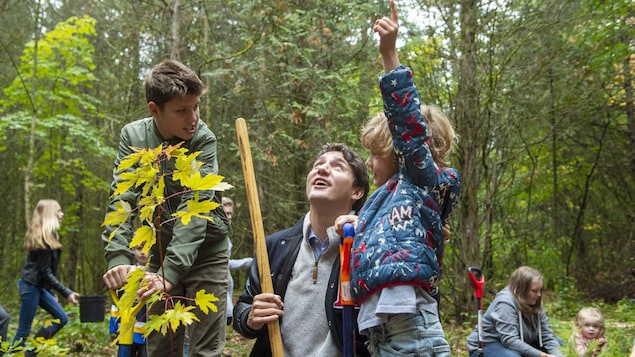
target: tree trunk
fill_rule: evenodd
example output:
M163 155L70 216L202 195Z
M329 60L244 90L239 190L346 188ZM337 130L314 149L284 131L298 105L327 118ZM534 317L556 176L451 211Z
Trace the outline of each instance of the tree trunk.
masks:
M180 4L180 0L175 0L173 7L171 27L172 41L172 45L170 58L174 60L180 61L181 57L180 48L180 28L179 21L180 15L179 10Z
M460 52L456 112L456 124L461 140L458 148L460 167L462 178L462 193L459 220L459 234L461 238L459 253L456 270L462 276L465 285L464 294L456 294L454 299L455 317L459 322L466 318L461 312L473 310L473 304L469 303L472 290L466 274L461 274L466 271L468 265L480 265L480 245L478 231L478 193L479 181L477 166L478 162L480 125L479 120L479 85L477 77L476 45L475 38L477 27L478 6L475 0L461 0L460 21L461 33L459 47Z
M633 98L632 77L631 72L632 70L631 61L635 60L635 55L631 54L623 60L623 68L622 73L624 77L624 84L625 110L628 120L628 125L630 136L631 173L633 178L635 178L635 107Z
M34 45L33 56L33 71L30 82L31 88L29 95L31 104L31 119L29 135L29 143L27 164L24 176L24 198L25 220L26 227L30 224L31 218L31 207L30 203L31 197L31 174L34 165L35 147L35 130L38 113L38 106L36 102L37 86L38 46L38 42L40 35L40 20L41 10L40 2L37 0L35 10L35 22L34 37L33 41Z

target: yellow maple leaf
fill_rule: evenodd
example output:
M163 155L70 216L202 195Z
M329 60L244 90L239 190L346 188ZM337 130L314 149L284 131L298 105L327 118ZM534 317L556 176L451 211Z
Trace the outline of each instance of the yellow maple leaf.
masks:
M162 152L162 145L160 145L153 149L143 149L144 154L140 157L140 161L141 165L146 166L156 165L158 162Z
M153 227L145 225L140 227L134 232L133 237L130 242L129 245L131 248L142 244L149 247L153 246L156 242L156 233Z
M135 170L135 172L124 172L119 175L120 182L118 182L112 196L116 196L126 192L132 187L135 186L138 179L138 175Z
M138 163L145 153L146 149L140 149L133 147L129 147L134 151L136 152L129 154L123 158L117 167L117 171L122 171L129 168Z
M111 225L112 226L117 226L127 221L131 214L131 207L129 203L120 200L114 204L115 209L107 214L101 226Z
M181 147L184 143L184 141L182 141L175 145L170 145L164 149L163 148L163 152L166 156L167 160L169 160L173 157L178 157L183 155L189 150L185 148L181 148Z
M127 283L122 287L123 294L119 297L116 303L120 315L125 314L131 314L135 307L135 302L137 299L137 291L143 278L145 274L145 269L139 267L131 271L129 274Z
M127 344L132 343L134 326L137 314L146 303L138 301L136 293L145 274L145 270L143 268L139 267L129 273L127 283L117 292L111 291L113 301L117 307L117 313L120 321L118 335L116 341Z
M196 160L201 152L187 154L188 150L182 147L182 143L165 147L161 145L153 149L145 149L131 148L134 152L124 158L118 166L120 180L116 187L112 197L123 194L133 189L138 191L139 199L133 210L128 203L121 201L115 203L115 211L108 213L102 225L112 225L116 227L110 235L110 239L119 231L122 224L130 220L132 213L139 212L139 218L144 224L134 232L129 244L130 248L141 244L146 255L156 243L157 233L153 224L156 212L165 202L165 180L169 179L179 182L184 188L182 192L173 193L173 196L204 190L223 191L234 187L223 182L224 176L208 174L203 177L200 171L203 163ZM146 326L146 336L153 330L165 335L169 329L174 331L181 325L187 325L199 320L192 310L197 308L204 313L218 312L218 307L213 303L219 300L214 294L199 290L192 306L184 305L178 300L172 308L159 315L149 315ZM136 315L131 315L139 305L136 294L140 285L148 283L144 280L144 271L140 269L129 276L129 285L125 286L121 300L118 305L125 305L123 308L127 324L127 331L131 331ZM172 214L173 219L180 219L185 226L195 217L213 221L208 215L210 211L217 208L219 204L210 200L201 201L198 193L194 192L193 198L186 202L187 209ZM169 299L171 305L174 297L164 292L156 292L144 303L151 305L155 303L166 304L165 299ZM175 160L175 171L162 174L159 168L168 160Z
M173 173L173 180L178 180L182 183L194 174L200 172L201 163L194 159L202 153L199 151L190 154L186 156L181 156L176 158L175 165L175 170Z
M142 221L146 221L150 222L153 220L153 216L157 206L161 203L156 202L154 197L149 196L143 198L139 200L138 207L140 207L139 212L139 217Z
M144 336L147 337L153 331L159 332L163 335L167 334L168 325L162 315L158 315L152 314L154 315L149 315L147 321L144 325L146 329Z
M223 191L234 187L227 183L223 182L224 177L219 175L208 174L201 178L200 172L196 172L196 173L186 179L181 180L182 185L189 188L194 191L207 190Z
M159 169L153 166L149 165L140 167L136 170L137 176L137 180L135 184L136 187L143 186L142 194L147 195L150 190L155 183L157 179L157 174L159 173Z
M191 221L192 217L197 217L212 221L214 220L206 214L220 205L217 203L209 200L199 201L199 196L197 192L193 198L187 201L187 211L179 211L172 214L173 217L180 218L183 224L186 225Z
M165 310L164 314L158 315L151 315L145 325L146 329L146 335L148 335L150 331L157 331L165 335L169 327L174 332L182 324L189 325L196 321L200 321L191 310L195 308L192 306L185 306L179 301L177 301L172 309Z
M152 196L154 196L157 203L158 204L159 204L163 203L164 199L165 185L165 177L161 176L153 187L152 192Z
M210 310L213 312L217 312L219 308L213 303L220 300L212 293L206 293L205 290L199 290L196 294L195 303L203 313L208 314Z
M182 301L177 301L174 306L174 308L166 310L164 314L170 323L170 327L174 332L181 324L185 325L189 325L193 323L193 321L200 321L195 314L190 311L194 309L194 306L184 305L180 302Z

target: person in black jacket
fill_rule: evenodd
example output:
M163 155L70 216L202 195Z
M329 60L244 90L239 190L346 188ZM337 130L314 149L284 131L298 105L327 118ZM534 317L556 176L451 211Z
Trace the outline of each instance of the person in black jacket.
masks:
M252 264L245 289L234 307L234 329L246 338L257 338L250 356L272 356L266 323L279 320L285 357L328 356L342 356L342 309L333 307L338 295L340 265L339 260L339 237L332 226L337 216L358 211L369 193L369 177L363 160L343 144L327 144L322 149L306 179L306 192L310 205L310 211L293 226L269 236L266 240L274 294L262 293L256 260ZM355 343L358 356L369 355L359 334ZM353 324L356 328L356 315Z
M10 320L10 318L8 314L4 308L0 305L0 336L1 340L0 341L2 342L6 341L8 328ZM2 354L0 351L0 355Z
M69 301L74 304L78 304L79 294L64 286L56 276L59 265L62 245L59 241L57 232L64 214L58 202L51 199L43 199L38 202L32 216L32 220L25 235L24 247L28 252L27 260L18 283L21 302L18 328L13 341L14 345L23 346L31 331L31 326L39 305L54 317L50 326L41 328L34 336L49 339L65 326L68 321L68 316L53 294L53 290L58 292ZM25 351L25 356L34 355L33 351Z

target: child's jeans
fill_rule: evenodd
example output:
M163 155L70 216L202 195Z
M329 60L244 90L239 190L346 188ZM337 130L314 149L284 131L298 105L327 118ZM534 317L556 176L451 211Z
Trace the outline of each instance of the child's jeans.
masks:
M367 346L372 356L377 357L413 356L418 357L450 357L450 346L445 338L441 324L437 315L422 309L416 314L399 314L390 316L387 323L380 326L373 327L367 330L368 339Z

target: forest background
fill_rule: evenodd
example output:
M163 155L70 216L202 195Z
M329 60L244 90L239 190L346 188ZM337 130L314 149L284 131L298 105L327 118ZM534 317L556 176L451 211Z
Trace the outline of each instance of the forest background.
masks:
M148 115L142 85L143 74L155 64L167 58L178 59L194 68L210 89L202 98L201 117L217 135L220 173L236 189L226 192L237 204L233 221L234 257L253 255L251 228L234 123L239 116L247 119L266 235L294 224L308 209L304 187L307 169L325 142L344 142L366 156L359 142L359 127L382 107L375 79L382 69L372 28L373 20L389 13L389 1L313 0L292 1L190 0L0 0L0 159L2 163L0 195L6 209L0 217L0 303L15 306L18 301L16 282L27 254L21 249L27 222L38 198L58 199L66 213L60 233L64 249L60 279L80 294L102 294L105 263L100 237L119 132L124 124ZM442 284L444 318L460 324L474 318L474 298L466 272L468 266L481 266L487 279L485 305L518 265L532 265L546 275L545 287L557 301L600 302L616 308L625 302L632 307L635 296L635 209L635 122L633 85L635 72L635 5L631 0L455 1L402 0L397 3L401 16L400 59L413 69L422 100L447 112L461 137L450 163L462 173L463 193L460 205L451 218L452 238L446 249ZM236 273L237 290L244 284L244 273Z

